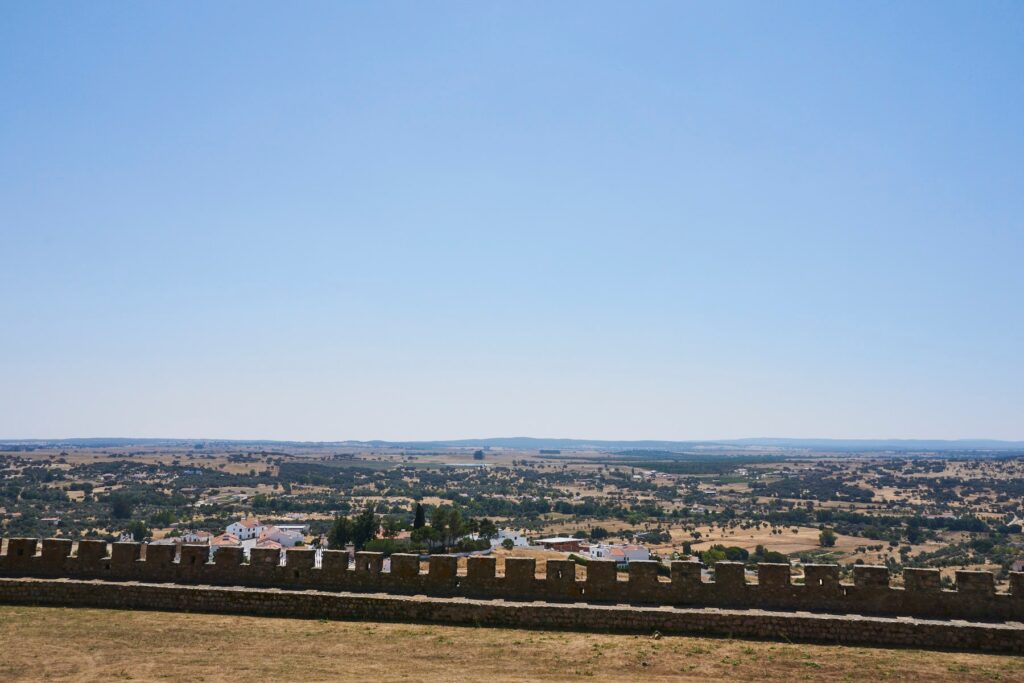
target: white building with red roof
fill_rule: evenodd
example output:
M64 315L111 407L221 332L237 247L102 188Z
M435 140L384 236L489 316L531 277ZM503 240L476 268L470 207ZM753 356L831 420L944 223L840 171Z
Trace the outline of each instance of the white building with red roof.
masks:
M188 530L181 534L182 542L190 544L209 544L211 539L213 538L213 534L205 531L197 530Z
M210 539L210 545L215 547L234 546L240 546L240 540L235 534L225 533Z
M650 559L650 553L648 549L643 546L631 544L596 544L589 547L589 554L592 559L612 560L621 565L628 565L629 562L636 561L644 561Z
M293 547L303 542L304 536L297 531L288 529L283 529L276 526L269 526L264 528L259 537L260 542L267 540L275 542L279 544L283 547ZM262 547L258 543L256 547Z
M226 527L226 533L234 535L241 541L258 538L265 528L256 518L251 516L231 524Z

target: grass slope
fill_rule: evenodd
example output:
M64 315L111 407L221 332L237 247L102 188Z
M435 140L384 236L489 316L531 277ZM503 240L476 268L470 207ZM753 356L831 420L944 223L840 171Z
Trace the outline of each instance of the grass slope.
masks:
M606 680L726 680L931 681L1024 680L1024 657L679 637L635 636L356 622L333 622L173 613L0 606L0 680L5 681L211 681L265 680L282 681L373 680L445 681L449 680L552 681L598 678Z

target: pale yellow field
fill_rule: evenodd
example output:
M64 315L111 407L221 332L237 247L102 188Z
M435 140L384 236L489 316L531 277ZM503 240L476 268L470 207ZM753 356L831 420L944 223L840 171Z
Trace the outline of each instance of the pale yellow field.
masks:
M820 529L809 527L776 527L776 531L781 530L782 533L772 533L771 528L760 527L745 530L739 527L731 528L700 526L696 530L702 534L700 540L692 542L695 551L708 549L715 544L740 547L752 551L759 545L764 545L767 549L786 554L821 549L819 542ZM838 535L836 544L831 550L842 553L852 552L856 547L865 543L863 538ZM693 540L687 533L673 532L673 540Z
M478 681L669 680L848 681L1024 681L1024 657L681 637L635 636L357 622L331 622L192 614L52 608L0 607L0 680L10 683L44 681L107 682L114 680L231 682L242 681Z

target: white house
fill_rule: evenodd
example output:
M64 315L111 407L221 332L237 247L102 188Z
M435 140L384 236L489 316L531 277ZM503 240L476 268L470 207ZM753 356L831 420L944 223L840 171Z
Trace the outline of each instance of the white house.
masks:
M515 547L527 547L529 544L527 538L518 531L510 529L503 529L498 531L497 535L489 540L492 548L500 547L506 539L510 539Z
M277 543L282 547L292 547L301 543L304 539L302 534L294 530L288 530L275 526L264 527L262 532L259 537L260 544L266 541L271 541Z
M184 543L193 544L209 544L211 539L213 538L213 535L205 531L189 530L184 532L181 537Z
M246 540L258 538L265 528L255 517L249 517L226 526L226 533L234 535L240 540Z
M592 559L613 560L618 564L622 565L634 561L644 561L650 559L650 553L648 549L643 546L630 544L596 544L589 547L589 554Z

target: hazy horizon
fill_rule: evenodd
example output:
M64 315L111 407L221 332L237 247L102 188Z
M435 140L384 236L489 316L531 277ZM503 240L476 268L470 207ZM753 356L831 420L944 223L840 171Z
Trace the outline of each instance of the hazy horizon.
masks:
M0 246L0 433L16 438L82 438L81 434L208 435L194 438L439 440L454 434L582 434L608 440L710 440L762 434L825 434L832 438L1024 439L1024 163L1024 3L723 4L563 5L309 3L300 13L267 3L163 5L5 3L0 13Z
M886 444L906 444L913 448L944 445L983 449L986 444L994 446L1024 447L1024 440L1005 440L983 438L938 439L922 438L866 438L848 439L828 437L747 437L716 439L593 439L582 437L545 437L523 436L499 437L461 437L442 439L390 439L384 438L354 439L340 438L317 440L278 438L213 437L207 436L146 436L106 436L55 437L47 438L0 438L0 443L33 443L119 442L127 444L149 442L248 443L315 444L351 443L370 444L435 444L460 446L484 445L498 443L509 443L504 447L513 448L512 442L528 442L534 447L544 448L546 444L566 443L577 446L581 444L607 445L612 444L646 444L643 448L653 448L657 445L720 444L728 445L791 446L797 448L813 447L813 444L862 444L866 450L872 450L872 444L882 448Z

